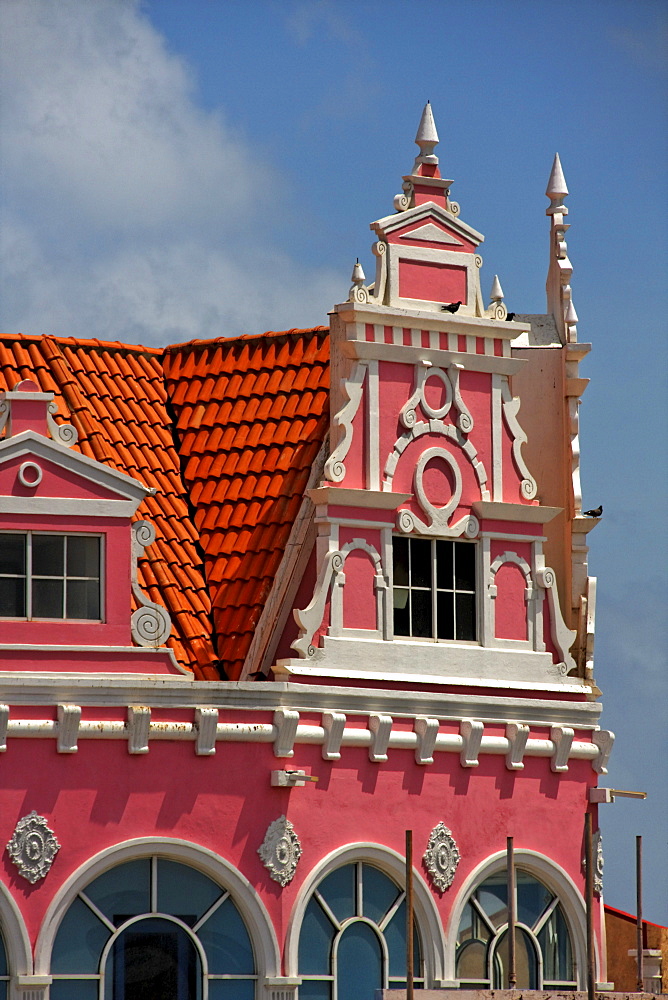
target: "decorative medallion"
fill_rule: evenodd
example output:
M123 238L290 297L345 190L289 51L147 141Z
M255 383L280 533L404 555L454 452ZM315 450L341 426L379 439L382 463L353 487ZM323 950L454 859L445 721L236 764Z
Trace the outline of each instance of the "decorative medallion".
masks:
M20 875L33 884L46 876L61 846L58 842L53 832L47 825L46 819L33 811L19 821L7 848L8 852Z
M593 840L593 858L594 862L593 881L593 888L595 893L599 895L603 892L603 871L604 861L602 847L602 836L599 829L594 835Z
M433 883L440 892L447 890L452 883L460 860L460 853L451 832L441 821L431 832L429 843L423 859L428 872Z
M301 844L291 822L283 815L268 827L264 840L257 852L260 856L272 879L284 886L290 882L294 876L299 859L302 853Z

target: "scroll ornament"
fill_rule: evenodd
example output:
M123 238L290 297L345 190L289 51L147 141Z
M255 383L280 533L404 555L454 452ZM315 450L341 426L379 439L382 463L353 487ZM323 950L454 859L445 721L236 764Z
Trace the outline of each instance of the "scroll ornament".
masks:
M439 892L443 892L449 888L453 881L460 858L460 853L450 830L441 821L440 823L432 830L428 846L423 858L426 868L433 883Z
M294 876L298 862L302 853L302 848L298 837L291 822L283 815L268 826L264 841L257 851L265 867L269 870L271 878L283 887L289 883Z
M141 647L160 647L165 643L171 632L171 619L165 608L149 600L139 586L137 562L146 547L154 542L156 536L154 527L150 522L142 520L134 523L132 529L133 564L132 569L132 591L139 606L131 616L131 631L133 640Z
M47 875L58 851L61 847L52 830L48 827L46 819L33 810L30 814L19 821L7 846L8 852L20 875L33 884Z

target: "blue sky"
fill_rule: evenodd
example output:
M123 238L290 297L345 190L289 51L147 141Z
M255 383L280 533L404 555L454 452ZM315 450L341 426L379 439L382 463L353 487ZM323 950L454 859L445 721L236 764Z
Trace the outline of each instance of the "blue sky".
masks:
M347 296L351 267L357 255L372 277L370 221L387 214L415 155L413 140L423 104L431 99L441 140L438 152L465 221L485 234L483 290L498 272L510 311L543 312L549 228L544 193L555 151L559 151L569 188L569 246L579 338L594 345L581 371L592 380L581 407L583 489L586 507L604 503L605 518L590 537L590 570L600 578L595 673L604 694L604 724L618 735L606 785L649 791L649 800L602 806L606 902L633 911L634 834L645 836L645 916L668 924L668 835L666 607L666 265L667 7L653 0L581 0L556 4L542 0L156 0L3 0L0 11L3 46L0 79L5 100L0 127L1 210L0 327L7 332L50 333L154 344L327 322L327 309Z

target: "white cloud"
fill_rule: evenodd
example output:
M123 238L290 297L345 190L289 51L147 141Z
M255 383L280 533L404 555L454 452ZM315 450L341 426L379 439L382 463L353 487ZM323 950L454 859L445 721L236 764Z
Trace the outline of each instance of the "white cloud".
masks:
M149 342L223 335L326 321L326 310L346 289L340 279L323 274L303 275L290 261L266 248L266 227L260 226L284 186L230 130L221 113L206 112L197 106L188 66L170 51L134 0L3 0L0 9L3 56L0 81L5 99L2 118L3 232L1 273L4 329ZM255 233L260 233L266 256L261 267L252 254Z

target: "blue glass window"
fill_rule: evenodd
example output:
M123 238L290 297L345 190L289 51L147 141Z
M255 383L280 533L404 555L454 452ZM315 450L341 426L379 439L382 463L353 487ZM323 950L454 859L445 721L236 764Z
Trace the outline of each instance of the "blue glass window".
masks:
M331 1000L335 985L337 1000L372 1000L376 989L405 985L406 967L406 918L404 890L376 866L358 862L337 868L323 879L313 892L305 911L300 932L299 949L300 1000ZM419 933L414 923L414 963L416 988L424 988L423 958Z
M517 869L516 878L517 917L516 932L516 973L518 989L545 989L553 987L577 988L577 973L574 965L571 937L562 907L556 895L545 885L528 872ZM469 898L460 920L457 948L457 975L463 988L508 989L508 933L507 878L504 870L488 878L476 888Z
M201 1000L204 994L204 980L206 975L210 1000L253 1000L256 986L256 966L250 937L239 911L227 891L203 873L168 859L154 857L128 861L98 876L76 896L63 919L55 939L52 957L53 983L51 987L52 1000L97 1000L103 978L105 1000L144 1000L148 997L168 996L173 1000ZM207 970L205 974L201 956L202 948L206 958ZM71 977L86 975L86 980Z

